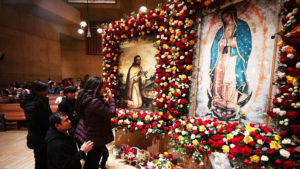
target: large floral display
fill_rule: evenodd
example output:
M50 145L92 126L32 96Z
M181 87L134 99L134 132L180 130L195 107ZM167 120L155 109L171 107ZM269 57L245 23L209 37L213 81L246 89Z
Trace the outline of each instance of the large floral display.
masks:
M225 0L174 0L169 4L163 5L153 10L106 24L104 28L103 41L104 48L103 78L107 87L111 89L116 98L118 94L118 58L121 52L120 43L129 38L151 34L156 35L156 72L155 89L156 93L154 101L157 111L153 112L118 109L116 117L112 119L112 126L117 130L137 132L143 135L153 133L167 133L170 137L170 144L180 152L190 154L196 161L201 161L204 154L210 154L216 152L225 153L231 164L239 164L243 166L254 164L261 168L273 167L278 168L300 168L299 154L295 149L296 144L292 141L299 135L299 80L300 70L299 62L300 58L299 53L299 1L293 0L285 2L283 12L284 16L282 20L283 27L279 33L283 39L279 42L281 56L278 71L278 78L275 82L278 86L278 90L273 102L273 109L267 113L278 121L280 132L262 125L230 123L219 122L214 119L188 118L187 114L189 85L191 78L192 61L195 32L194 27L196 12L216 8L225 3Z

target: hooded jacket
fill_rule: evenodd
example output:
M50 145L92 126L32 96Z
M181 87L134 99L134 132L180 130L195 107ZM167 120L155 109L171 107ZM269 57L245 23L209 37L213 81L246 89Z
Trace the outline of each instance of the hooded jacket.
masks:
M46 143L44 138L45 138L49 125L49 117L52 113L51 108L50 110L49 101L47 97L43 98L31 95L26 95L20 105L24 110L28 130L27 141L27 146L31 149L46 149Z
M75 137L78 141L82 143L90 140L94 142L94 147L99 147L104 145L114 140L114 136L113 135L111 125L111 121L110 123L111 118L115 116L116 107L115 106L115 102L113 98L110 99L109 104L107 104L101 99L97 97L93 97L89 95L83 100L82 107L82 112L83 112L80 116L80 118L75 131Z
M49 169L81 169L81 165L80 160L85 158L86 157L85 153L81 150L77 151L77 149L75 141L72 137L67 134L57 131L57 129L53 127L49 127L46 137L47 146L48 168Z

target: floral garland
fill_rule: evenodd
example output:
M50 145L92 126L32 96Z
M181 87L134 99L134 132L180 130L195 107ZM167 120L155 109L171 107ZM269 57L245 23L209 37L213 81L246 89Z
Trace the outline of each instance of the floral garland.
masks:
M167 128L167 124L163 119L164 114L162 112L158 113L154 113L146 111L135 111L123 109L117 109L116 113L116 117L115 117L111 119L111 123L112 127L116 130L122 129L124 132L128 131L133 132L137 132L141 134L142 135L153 133L162 133L170 131L168 126Z
M167 115L164 117L178 117L183 115L187 115L189 83L191 79L192 59L195 32L193 28L196 17L195 15L196 11L201 11L207 9L213 9L225 3L225 0L175 0L170 3L160 6L154 10L151 10L145 13L141 13L136 16L132 16L121 20L106 24L103 29L103 54L104 58L103 65L103 79L107 87L111 89L114 96L118 97L118 58L120 55L120 43L125 40L133 37L142 36L153 33L156 35L156 49L157 49L155 57L157 61L155 74L156 78L155 97L154 102L159 111Z
M282 136L293 136L300 137L300 97L299 93L300 61L300 53L299 49L300 45L300 11L299 9L300 5L300 1L296 0L291 0L284 3L284 9L281 11L284 16L281 21L283 27L278 34L282 37L278 44L280 48L280 62L278 68L278 79L273 83L277 85L277 89L275 97L273 100L273 110L268 111L268 115L272 117L276 120Z
M185 117L185 118L174 121L169 135L171 138L170 143L173 147L178 149L181 153L185 152L190 155L196 160L201 161L203 153L211 154L213 152L218 152L227 153L227 157L231 162L231 166L233 161L242 161L242 166L246 166L253 164L260 166L259 168L275 167L283 168L300 168L299 157L296 156L295 149L295 144L288 138L282 139L280 135L274 134L273 130L264 126L256 126L255 124L241 125L237 123L225 123L216 121L216 119L211 120L198 118L189 118Z

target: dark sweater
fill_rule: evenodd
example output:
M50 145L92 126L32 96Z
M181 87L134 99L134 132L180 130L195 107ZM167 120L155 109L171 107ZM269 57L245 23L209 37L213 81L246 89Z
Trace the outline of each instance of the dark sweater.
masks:
M48 130L46 138L45 138L47 142L47 149L48 165L48 169L81 169L81 167L80 160L86 158L85 154L82 150L78 151L77 150L76 144L74 139L70 136L68 134L62 133L58 131L54 127L50 127Z

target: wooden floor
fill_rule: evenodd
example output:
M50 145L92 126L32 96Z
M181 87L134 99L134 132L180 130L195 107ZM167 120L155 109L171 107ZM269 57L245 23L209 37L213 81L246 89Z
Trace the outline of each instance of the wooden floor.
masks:
M26 143L26 139L27 131L26 129L22 129L20 130L11 130L4 132L0 132L0 169L34 169L34 164L33 151L27 148ZM117 159L117 160L113 157L112 153L113 143L112 143L107 146L110 152L110 155L107 164L107 168L110 169L134 169L134 167L127 165L124 164L121 160Z

